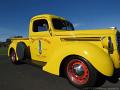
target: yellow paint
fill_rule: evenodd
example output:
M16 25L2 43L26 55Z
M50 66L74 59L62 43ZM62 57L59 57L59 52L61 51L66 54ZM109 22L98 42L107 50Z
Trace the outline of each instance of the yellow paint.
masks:
M59 67L61 62L66 56L73 55L78 55L83 57L87 60L99 71L103 74L109 76L111 76L113 73L113 64L111 59L109 55L100 48L95 45L91 43L85 42L81 42L77 43L73 43L75 44L69 43L68 45L62 44L66 46L63 47L58 49L57 50L58 53L54 52L51 56L50 58L49 56L49 61L45 67L42 68L46 71L53 72L55 73L53 74L58 74L59 76ZM50 67L51 66L53 67Z
M59 73L60 65L61 63L64 58L70 55L77 55L83 57L91 63L98 71L107 76L112 76L115 67L116 68L120 68L119 53L118 55L116 40L116 34L117 30L115 29L105 29L87 30L78 30L72 31L56 30L53 26L52 22L52 18L56 18L64 20L66 19L57 16L48 14L43 14L45 15L38 15L32 18L30 22L29 31L29 38L17 38L12 40L12 42L9 47L8 52L8 57L9 55L10 49L13 48L14 48L16 52L16 46L18 42L23 42L29 47L30 47L31 56L32 60L40 61L48 63L43 67L43 70L53 74L57 75L61 74ZM33 29L33 23L35 20L39 20L40 19L45 19L48 21L49 27L48 31L37 32L33 32L32 27ZM108 51L108 37L111 37L114 48L113 54L109 54ZM19 60L17 56L16 55L18 61ZM41 52L38 50L41 49ZM41 44L41 48L40 46Z

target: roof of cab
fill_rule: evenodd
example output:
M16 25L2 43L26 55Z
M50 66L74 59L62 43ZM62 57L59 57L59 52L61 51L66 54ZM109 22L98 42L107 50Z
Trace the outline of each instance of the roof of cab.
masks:
M57 18L63 19L66 20L62 17L51 14L40 14L42 15L37 15L31 18L33 19L42 17L46 17Z

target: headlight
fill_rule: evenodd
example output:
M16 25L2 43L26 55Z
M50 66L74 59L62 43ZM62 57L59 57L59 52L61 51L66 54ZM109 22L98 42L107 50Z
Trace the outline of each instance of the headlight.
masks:
M118 36L116 34L116 43L118 49Z
M113 52L113 44L111 38L112 37L108 37L108 51L111 55Z
M104 48L108 49L108 53L111 54L113 53L113 44L111 38L112 37L104 37L100 40L102 40L103 49Z
M116 37L116 43L118 51L120 52L120 32L118 31L117 30Z

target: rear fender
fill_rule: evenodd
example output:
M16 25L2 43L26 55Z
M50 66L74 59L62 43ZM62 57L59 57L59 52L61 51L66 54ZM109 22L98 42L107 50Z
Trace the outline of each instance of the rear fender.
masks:
M13 41L15 42L13 42L9 45L8 52L8 56L10 56L10 50L13 49L14 49L16 53L16 48L17 42Z

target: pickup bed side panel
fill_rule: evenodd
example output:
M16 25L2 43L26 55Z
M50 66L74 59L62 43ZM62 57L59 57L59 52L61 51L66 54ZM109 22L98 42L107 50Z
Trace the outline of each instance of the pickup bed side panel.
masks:
M76 44L72 44L66 45L63 47L56 50L56 52L55 52L50 56L52 57L48 57L49 59L49 60L45 66L43 67L43 71L44 70L50 73L57 75L59 75L60 63L61 65L62 60L66 57L70 55L78 55L83 57L91 63L98 71L107 76L112 76L113 74L114 69L112 61L109 55L104 51L97 46L93 44L85 42L81 42L81 43L78 44L80 45Z

